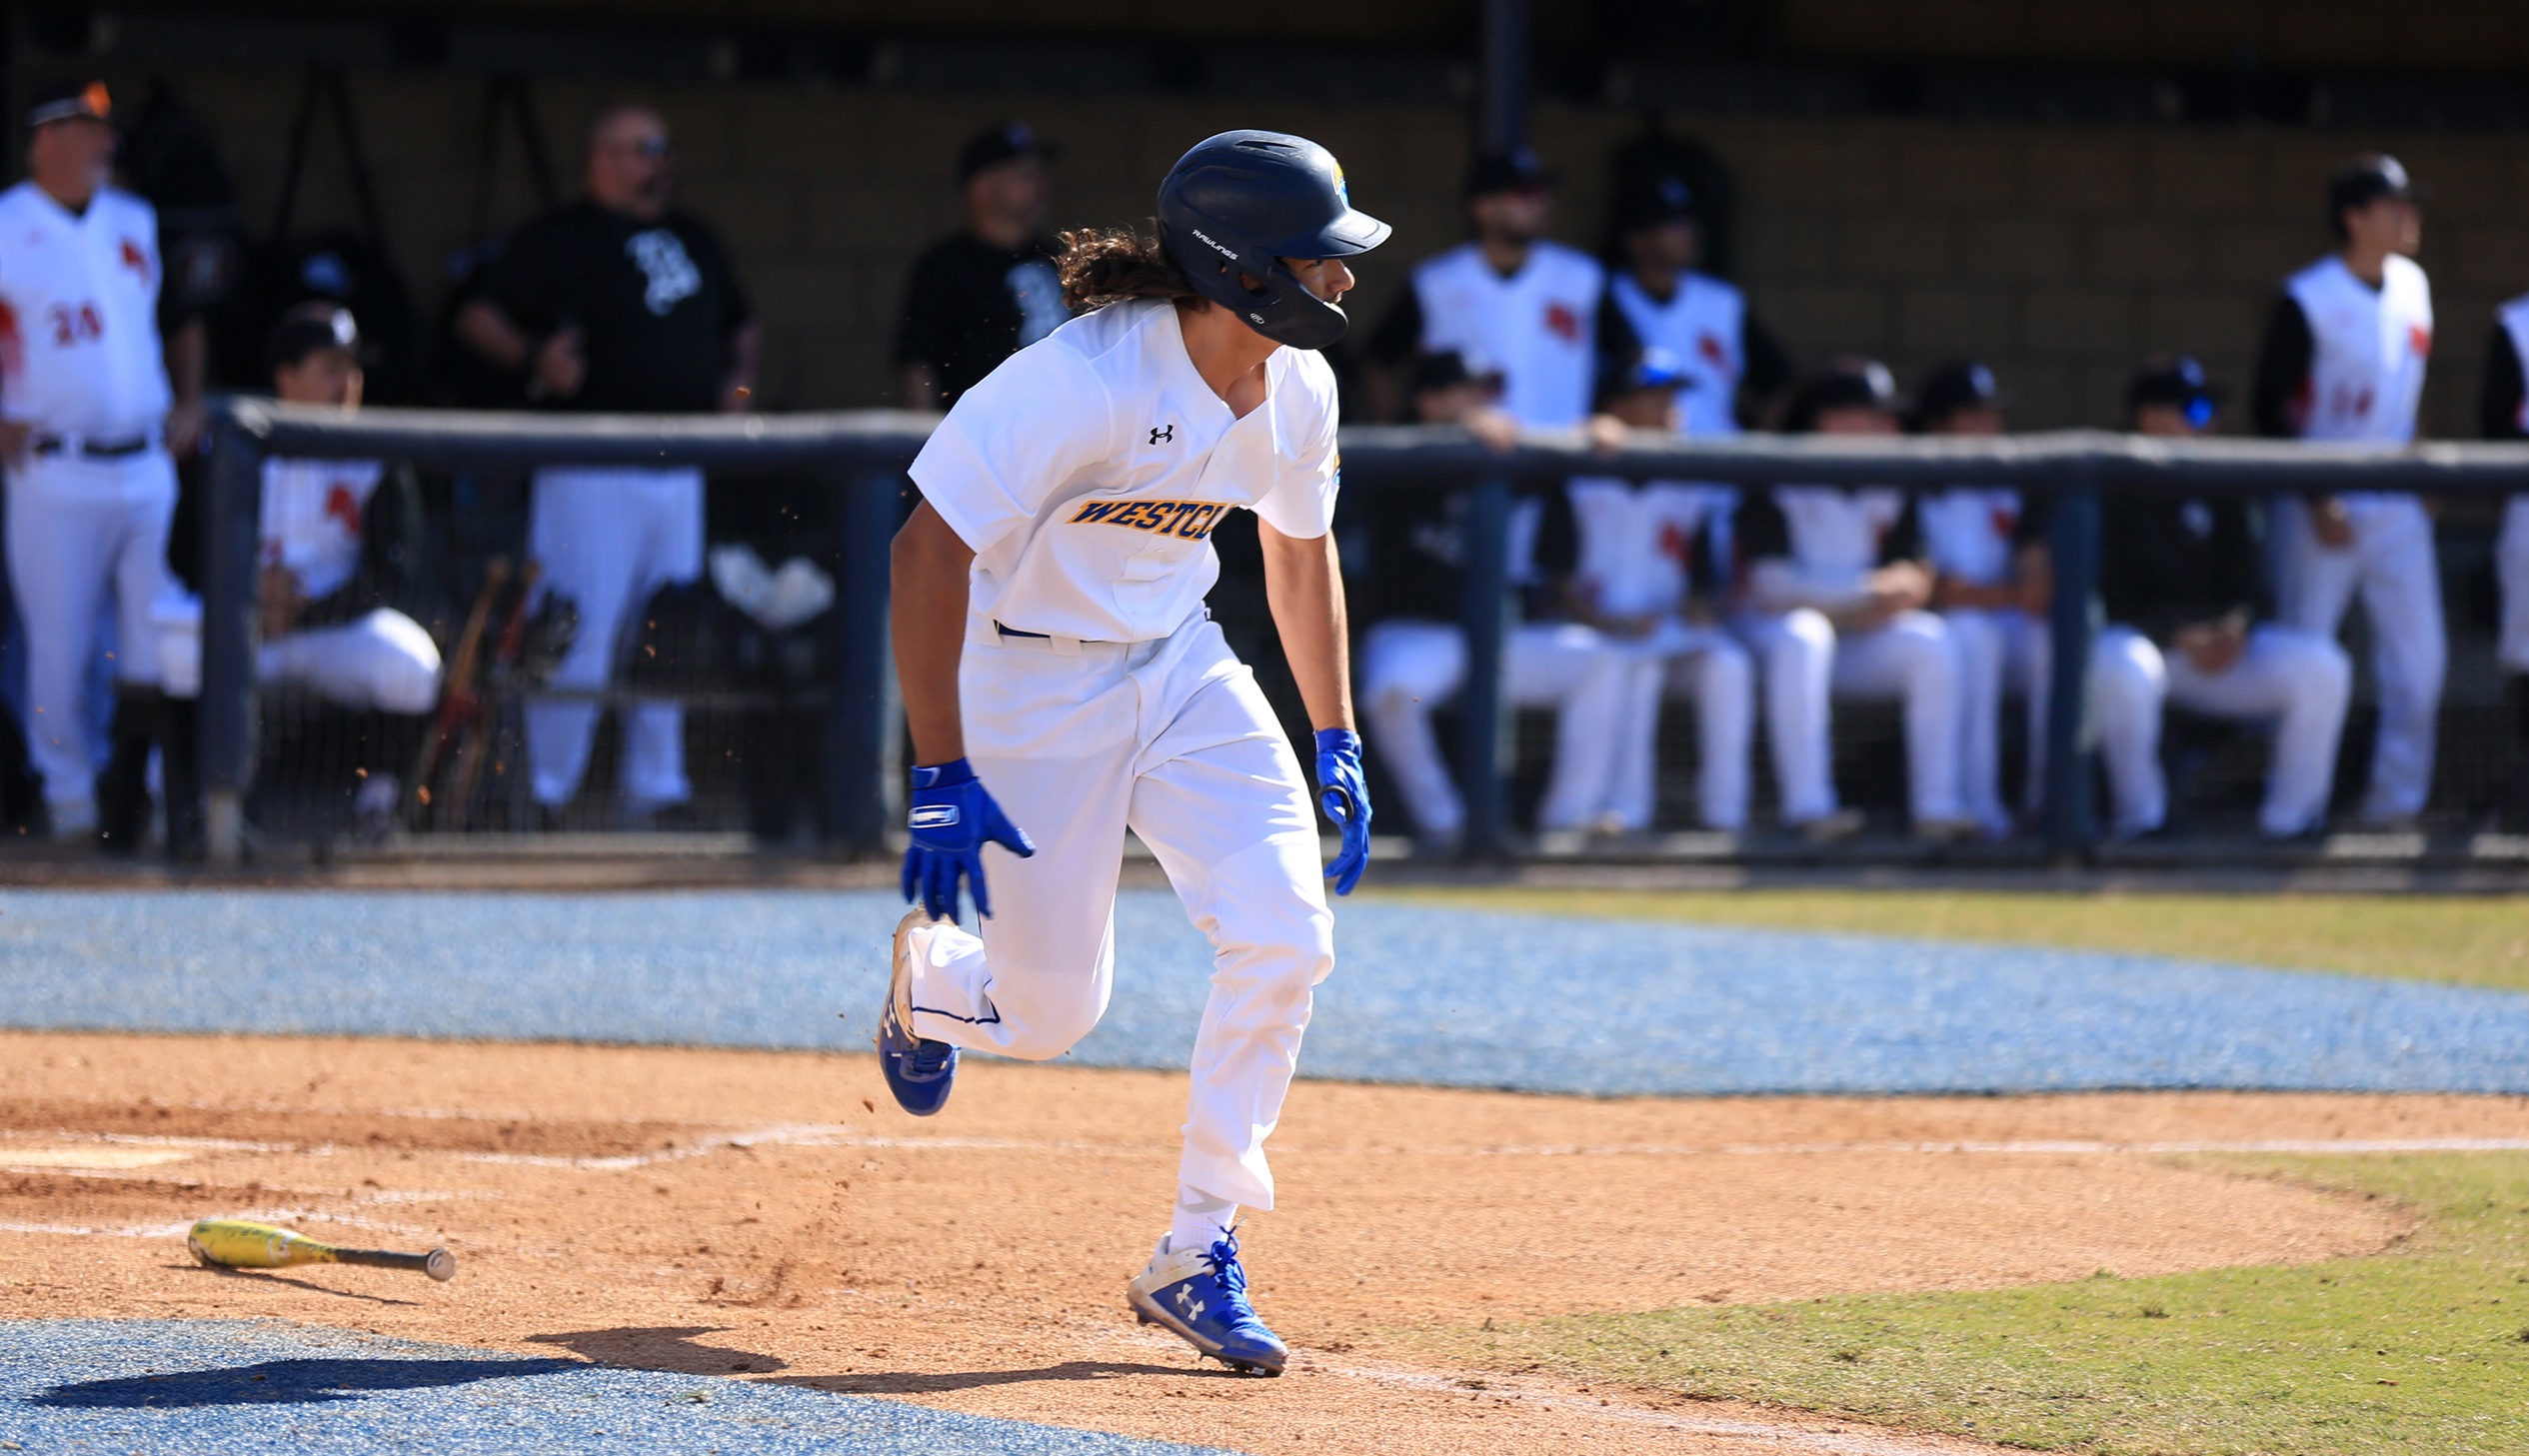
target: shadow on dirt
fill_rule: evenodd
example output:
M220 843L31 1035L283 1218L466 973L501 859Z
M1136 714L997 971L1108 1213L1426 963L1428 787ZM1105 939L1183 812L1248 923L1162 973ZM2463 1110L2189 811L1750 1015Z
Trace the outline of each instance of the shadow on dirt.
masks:
M770 1373L788 1368L787 1362L773 1356L697 1342L695 1337L720 1332L727 1327L694 1326L690 1327L624 1327L545 1334L528 1337L527 1342L561 1347L595 1363L616 1367L699 1375L726 1375L736 1373Z

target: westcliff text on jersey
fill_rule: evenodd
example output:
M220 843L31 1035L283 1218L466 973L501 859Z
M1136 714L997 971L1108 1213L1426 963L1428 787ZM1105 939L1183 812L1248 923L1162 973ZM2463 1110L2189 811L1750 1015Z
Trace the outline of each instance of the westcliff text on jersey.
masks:
M1152 500L1148 501L1095 501L1084 505L1069 524L1099 523L1201 541L1208 537L1232 506L1228 504L1187 501Z

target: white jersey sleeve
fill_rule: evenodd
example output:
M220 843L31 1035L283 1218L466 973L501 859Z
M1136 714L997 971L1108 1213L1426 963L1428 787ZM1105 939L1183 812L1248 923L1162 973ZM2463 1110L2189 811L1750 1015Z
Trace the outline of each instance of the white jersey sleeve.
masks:
M1339 484L1339 458L1336 435L1339 417L1338 395L1330 367L1315 353L1293 352L1293 366L1286 374L1282 384L1300 398L1288 401L1280 421L1289 434L1277 442L1275 481L1252 506L1258 517L1285 537L1310 540L1324 536L1331 528Z
M925 498L978 557L987 556L1030 524L1080 471L1115 454L1117 413L1104 383L1075 350L1038 346L1020 350L962 397L920 452L909 473Z

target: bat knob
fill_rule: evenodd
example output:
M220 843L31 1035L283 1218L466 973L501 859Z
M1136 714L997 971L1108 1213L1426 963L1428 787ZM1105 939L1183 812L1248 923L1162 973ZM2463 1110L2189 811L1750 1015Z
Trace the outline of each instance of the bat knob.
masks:
M425 1260L424 1272L433 1280L443 1282L453 1279L456 1269L456 1262L452 1254L442 1246L430 1251Z

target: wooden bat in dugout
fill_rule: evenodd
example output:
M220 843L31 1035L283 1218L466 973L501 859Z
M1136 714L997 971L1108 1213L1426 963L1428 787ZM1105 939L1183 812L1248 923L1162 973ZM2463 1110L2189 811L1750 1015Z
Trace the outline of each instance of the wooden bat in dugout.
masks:
M290 1230L238 1219L205 1219L194 1223L186 1238L189 1249L202 1264L240 1268L279 1268L312 1263L333 1263L412 1270L425 1273L434 1280L444 1282L454 1278L455 1258L443 1247L420 1253L342 1248L308 1238Z

